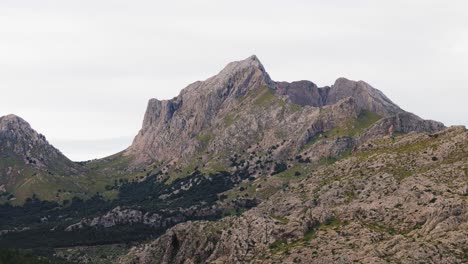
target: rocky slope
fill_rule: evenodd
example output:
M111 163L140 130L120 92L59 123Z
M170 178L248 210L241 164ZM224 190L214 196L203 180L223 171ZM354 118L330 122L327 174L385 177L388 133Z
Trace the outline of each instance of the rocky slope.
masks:
M31 195L34 189L38 189L40 184L53 184L53 180L49 181L49 179L59 175L73 175L79 172L80 168L66 157L58 150L48 143L45 137L34 130L31 127L26 121L19 117L14 115L0 116L0 192L4 193L9 192L15 194L20 197Z
M468 142L468 131L463 127L453 127L434 134L411 133L403 136L380 136L362 145L349 156L329 165L318 166L305 175L299 176L282 189L255 208L238 217L228 217L216 222L188 222L176 226L154 241L134 248L127 255L120 258L120 263L337 263L464 263L468 260ZM263 191L258 186L274 180L275 176L257 179L249 184L256 186L258 193Z

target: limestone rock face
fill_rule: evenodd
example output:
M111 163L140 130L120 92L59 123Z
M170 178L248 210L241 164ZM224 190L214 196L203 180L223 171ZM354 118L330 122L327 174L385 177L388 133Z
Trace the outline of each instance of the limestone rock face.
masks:
M339 78L331 87L328 92L325 100L326 104L332 104L344 98L349 97L355 98L357 104L363 108L379 114L383 116L391 116L405 111L401 109L389 99L380 91L372 87L368 84L362 81L355 82L344 78Z
M343 99L350 97L355 99L356 103L359 107L379 114L383 116L391 116L404 111L395 104L381 92L363 81L352 81L345 78L338 78L332 86L320 88L310 81L301 81L289 83L285 82L277 82L276 85L277 94L284 95L293 103L303 106L307 105L317 107L334 104Z
M172 225L175 223L183 222L184 218L180 216L164 217L156 213L143 212L139 210L117 207L112 210L101 216L89 219L85 219L75 224L71 225L64 230L68 232L75 230L78 230L86 227L103 228L108 228L113 227L119 225L124 225L141 224L150 226L154 228L165 228Z
M381 92L362 81L355 82L341 77L330 87L320 88L310 81L288 82L273 82L256 56L252 56L244 60L230 63L218 74L204 81L195 82L187 87L174 99L161 101L153 98L149 102L142 128L131 146L125 151L125 155L134 156L137 163L150 163L155 160L169 162L189 163L194 157L233 152L257 143L265 150L269 145L284 140L288 142L285 153L290 153L300 148L317 133L333 127L346 120L358 116L361 111L366 110L389 119L381 124L373 133L387 133L392 126L394 131L423 131L432 132L442 128L442 125L425 123L416 116L408 114L391 101ZM351 103L353 109L342 110Z
M321 88L317 87L317 85L309 81L299 81L290 83L286 82L276 82L276 92L280 95L284 95L292 102L299 105L304 106L308 105L316 107L320 107L326 105L327 95L330 87Z
M412 132L412 131L421 133L431 131L439 131L443 129L444 125L440 122L429 120L424 120L413 114L409 113L403 112L387 118L385 118L377 123L370 130L369 128L369 133L381 134L386 129L392 132L405 133Z
M240 97L244 96L247 92L266 87L272 86L272 82L262 65L256 57L252 56L243 61L233 62L229 64L217 75L203 82L196 82L190 85L181 92L179 96L171 100L163 101L151 99L144 119L143 127L126 153L138 153L140 160L154 159L171 160L177 156L190 155L196 151L196 137L201 131L215 126L214 122L219 113L224 109L230 109Z

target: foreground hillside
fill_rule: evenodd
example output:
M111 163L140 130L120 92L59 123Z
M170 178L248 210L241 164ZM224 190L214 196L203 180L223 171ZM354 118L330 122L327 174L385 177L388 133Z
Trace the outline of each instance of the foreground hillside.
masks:
M386 263L390 262L405 263L466 263L468 258L468 132L464 127L453 127L434 134L424 134L412 133L401 136L385 136L374 139L362 145L349 156L328 165L322 165L301 176L292 176L290 183L258 206L237 217L229 217L213 222L188 222L176 226L154 241L131 249L128 254L120 259L120 263L248 263ZM260 195L265 185L279 177L291 177L284 174L279 176L261 178L247 183L246 190L238 194Z

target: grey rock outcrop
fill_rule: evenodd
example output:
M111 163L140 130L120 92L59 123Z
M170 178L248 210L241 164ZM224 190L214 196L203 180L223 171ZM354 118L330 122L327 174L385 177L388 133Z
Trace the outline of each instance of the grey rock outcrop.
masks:
M391 116L405 111L401 109L389 99L380 91L374 88L368 84L362 81L352 81L345 78L338 78L335 82L329 89L325 100L326 104L333 104L344 98L349 97L355 98L357 105L366 110L385 116Z
M374 126L369 129L368 133L377 135L380 134L384 134L384 132L399 133L420 132L418 133L429 132L436 132L441 130L445 128L443 124L439 122L430 120L424 120L414 114L403 112L390 117L385 118L377 122Z
M127 208L116 207L112 210L101 216L89 219L85 219L75 224L69 226L64 230L69 232L74 230L78 230L87 227L104 228L108 228L113 227L119 225L124 225L141 224L153 227L154 228L165 228L171 226L175 223L181 222L186 219L181 216L164 217L156 213L143 212L139 210Z
M320 88L310 81L301 81L289 83L285 82L277 82L276 85L277 94L284 95L292 102L299 105L304 106L322 107L322 106L335 104L341 100L350 97L355 99L358 106L369 111L377 113L383 116L390 116L405 112L389 99L380 91L363 81L354 81L343 78L338 78L332 86Z

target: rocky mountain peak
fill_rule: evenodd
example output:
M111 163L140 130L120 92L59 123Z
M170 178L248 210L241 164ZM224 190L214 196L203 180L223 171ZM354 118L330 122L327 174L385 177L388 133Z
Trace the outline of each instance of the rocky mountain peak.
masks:
M347 120L358 118L360 111L367 111L381 117L388 118L405 112L378 90L363 81L354 81L344 78L338 78L332 86L320 87L310 81L286 82L276 82L271 79L259 59L254 55L246 59L230 63L216 75L204 81L198 81L188 86L174 99L161 101L153 98L149 102L142 128L130 148L125 151L126 155L135 155L140 162L148 162L156 160L172 161L182 159L190 160L203 149L210 153L235 151L235 148L247 144L247 140L256 140L266 145L286 140L292 141L290 148L300 148L298 141L304 143L316 134ZM408 126L391 125L402 118L392 119L383 126L389 131L395 128L405 128L400 130L404 131L413 129ZM428 128L443 128L442 124L428 125L422 120L423 124L416 126L424 130ZM341 111L344 102L351 102L354 110L350 112ZM417 116L409 116L409 122ZM381 128L375 133L383 133ZM326 109L323 113L322 108Z
M43 135L35 131L30 125L30 124L20 117L15 115L7 115L0 118L0 156L12 160L16 160L15 164L17 165L22 162L38 168L46 168L52 170L59 168L68 172L72 171L77 166L67 158L58 150L51 145L49 143ZM0 165L0 172L4 169ZM9 164L10 167L14 164Z
M30 143L47 143L44 136L38 133L31 128L30 124L20 117L12 114L0 117L0 139L12 141L27 141Z
M226 111L236 105L238 99L251 91L259 90L263 88L272 89L275 85L257 57L253 55L246 59L230 63L216 75L204 81L198 81L183 89L178 96L170 100L162 100L153 99L149 101L142 128L127 153L150 153L142 155L155 158L155 149L163 149L182 139L191 140L203 130L212 126L216 116L221 112ZM157 156L167 156L157 151ZM182 148L176 151L181 152Z
M255 88L263 85L264 86L273 87L274 83L269 76L259 59L254 55L253 55L243 60L235 61L230 63L216 75L203 82L198 82L194 89L194 86L188 86L181 94L193 92L192 90L200 90L205 92L214 91L221 95L227 96L229 95L237 97L243 95L249 89Z
M227 66L216 75L204 81L198 81L188 86L181 91L180 95L170 100L159 100L154 98L149 101L147 110L143 124L143 128L152 126L157 122L164 123L171 119L174 112L180 108L190 108L204 111L205 115L209 115L220 107L221 104L227 104L233 100L245 94L250 90L262 87L273 87L274 83L257 57L254 54L246 59L229 63Z
M29 125L25 120L20 117L13 114L8 114L10 115L7 115L0 117L0 124L2 129L3 127L8 125L9 126L14 124L21 125Z
M223 70L224 71L232 71L232 69L237 68L250 68L250 67L263 69L264 71L264 68L262 64L256 55L253 55L243 60L237 61L232 62L227 65Z

